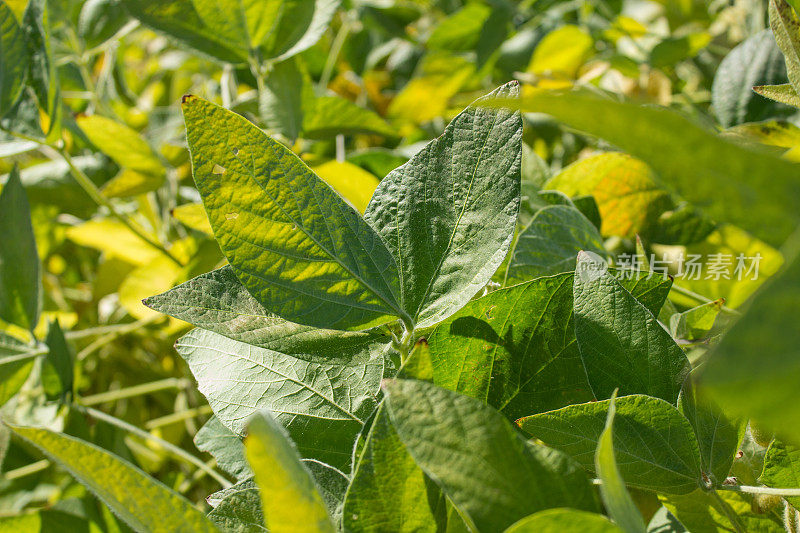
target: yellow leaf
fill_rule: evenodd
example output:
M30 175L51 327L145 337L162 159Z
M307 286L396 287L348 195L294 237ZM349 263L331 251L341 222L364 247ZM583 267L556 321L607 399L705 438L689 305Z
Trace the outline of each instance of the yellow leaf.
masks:
M591 36L578 26L570 25L565 25L551 32L542 39L535 49L528 71L534 74L558 77L576 78L579 69L591 55L594 45Z
M643 234L655 223L662 212L672 206L669 194L658 186L651 170L644 162L622 153L613 152L596 155L572 164L545 184L544 189L556 189L570 196L592 195L597 203L602 219L601 233L604 237L614 235L633 238L636 234Z
M379 181L374 175L351 163L333 160L311 168L315 172L363 214Z
M164 174L164 168L160 161L150 147L137 132L125 125L105 117L97 115L78 117L77 122L79 126L93 144L121 167L147 174L160 175Z
M102 194L108 198L129 197L153 191L157 189L163 184L164 180L163 174L154 175L140 172L128 169L123 169L120 173L102 187Z
M66 237L77 244L93 248L102 252L109 258L118 258L135 265L143 265L148 263L160 253L146 243L123 224L115 220L109 219L95 219L66 229Z
M205 233L209 235L213 235L213 231L204 208L202 204L198 203L186 204L177 207L172 210L172 216L177 220L188 227L197 231Z
M158 312L148 308L142 304L142 300L152 295L162 293L170 289L176 284L184 270L168 258L160 254L148 263L133 270L120 285L118 292L120 304L130 315L137 319L147 319L153 317L164 316Z

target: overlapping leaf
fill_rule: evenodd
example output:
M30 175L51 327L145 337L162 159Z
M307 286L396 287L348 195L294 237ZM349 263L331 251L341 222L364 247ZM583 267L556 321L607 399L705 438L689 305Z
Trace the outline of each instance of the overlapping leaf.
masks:
M309 362L274 351L245 344L205 330L195 329L177 342L176 349L187 362L198 383L198 388L206 397L219 420L236 434L243 435L249 418L262 409L268 409L279 423L283 424L295 440L303 457L311 457L341 468L346 468L350 461L353 443L364 421L375 407L380 381L383 376L383 355L377 353L371 362L350 366Z
M366 212L365 218L378 229L398 262L402 306L420 326L430 326L455 312L486 284L504 259L513 236L519 205L522 121L518 113L507 110L492 110L473 105L457 116L447 127L443 136L433 141L407 163L392 172L380 183ZM518 87L509 83L490 94L494 96L516 97Z
M502 414L476 400L442 389L421 381L395 380L385 384L390 417L399 437L420 468L436 481L461 514L475 530L490 532L500 532L521 518L540 510L557 507L570 507L591 511L597 509L597 502L585 475L578 466L560 452L540 445L526 443Z
M653 397L636 395L617 398L613 444L620 473L629 486L671 494L687 494L698 488L701 477L700 451L691 425L673 405ZM517 422L525 432L548 445L564 451L589 470L595 470L594 460L597 442L604 431L610 400L568 406L559 410L523 418Z
M201 194L218 242L242 283L264 307L288 320L313 326L341 329L361 329L391 320L396 316L408 316L400 309L397 265L380 237L357 212L311 171L297 156L242 117L196 97L185 97L183 106L195 181Z

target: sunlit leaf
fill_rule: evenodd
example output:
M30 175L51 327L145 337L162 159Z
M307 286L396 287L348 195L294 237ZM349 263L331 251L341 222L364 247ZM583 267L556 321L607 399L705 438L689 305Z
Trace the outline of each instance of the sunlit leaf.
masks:
M342 162L333 160L313 167L313 171L353 205L359 212L364 213L379 182L375 176L355 165L346 161Z
M597 533L622 533L623 530L616 526L604 515L566 508L558 508L538 512L517 522L507 529L504 533L560 533L570 530Z
M562 76L573 79L577 77L578 70L590 56L595 44L591 36L578 26L570 25L565 25L548 34L537 46L527 70L532 73L541 75Z
M108 118L98 115L78 117L77 122L83 132L98 149L110 157L121 167L142 173L157 176L163 175L164 167L145 140L138 133L127 126Z

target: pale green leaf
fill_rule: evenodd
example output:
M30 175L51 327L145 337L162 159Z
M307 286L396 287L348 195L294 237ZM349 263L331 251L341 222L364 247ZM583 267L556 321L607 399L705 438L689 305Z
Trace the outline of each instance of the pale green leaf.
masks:
M18 392L27 380L33 368L35 360L31 347L18 339L0 331L0 406L2 406Z
M601 497L609 514L616 524L627 533L645 533L645 525L641 514L626 487L625 482L619 470L615 455L614 438L615 396L612 396L608 406L605 426L600 436L594 458L595 470L601 482L600 489Z
M493 10L490 5L477 2L472 2L467 4L462 8L438 23L428 39L426 44L429 49L434 50L467 51L473 49L478 43L483 27Z
M392 340L386 333L375 330L367 332L347 332L318 329L289 322L269 312L249 294L229 265L192 279L160 295L147 298L143 303L153 309L240 342L289 355L299 359L342 366L362 365L373 359L373 355Z
M282 426L275 421L269 414L261 413L250 422L245 443L246 453L255 475L255 480L260 490L266 528L273 533L331 533L335 531L324 502L317 488L312 475L300 460L297 450Z
M617 397L613 444L620 473L629 486L669 494L688 494L697 488L701 482L700 450L691 425L674 406L660 399L641 395ZM525 432L548 445L564 451L590 471L595 469L594 459L598 440L604 431L610 400L568 406L556 411L529 416L519 420L518 424Z
M669 324L670 331L674 338L690 340L700 339L711 331L725 302L724 298L703 304L680 313L676 313L671 316Z
M107 198L122 198L145 194L157 190L164 182L164 174L150 174L128 169L123 169L120 173L102 187L101 192Z
M778 84L786 81L786 71L782 54L769 30L765 30L750 37L736 47L724 58L716 72L712 88L712 102L715 114L723 127L729 127L748 122L755 122L780 116L786 116L794 111L790 108L780 106L755 94L753 90L754 86L760 86Z
M514 232L519 206L522 121L518 113L505 110L492 110L473 105L457 116L447 127L443 135L430 143L407 163L392 172L381 181L367 209L366 219L378 228L398 262L402 306L421 327L433 325L455 312L489 281L507 254ZM493 91L492 96L516 97L519 89L514 82Z
M539 279L496 291L470 302L458 312L437 326L428 337L434 384L481 400L498 409L511 419L593 399L575 340L572 302L573 273ZM620 280L632 294L655 313L661 308L671 285L670 280L643 274Z
M784 0L769 0L769 23L776 41L784 56L789 81L796 93L800 91L800 19L792 7Z
M563 533L569 531L592 533L622 533L621 529L614 524L606 517L599 514L567 508L557 508L538 512L519 521L507 529L504 533Z
M346 468L351 459L352 447L365 419L374 410L384 367L382 354L378 353L370 362L351 366L309 362L274 351L245 344L205 330L195 329L177 341L176 349L187 362L198 383L199 391L204 394L219 420L237 435L244 435L248 418L262 409L268 409L279 423L283 424L295 440L304 457L315 458L337 467Z
M483 532L501 532L516 521L535 512L552 507L570 507L592 511L597 509L596 499L586 476L579 466L558 451L539 445L527 443L501 414L477 400L442 389L422 381L394 380L385 383L390 417L398 435L415 461L441 488L472 527Z
M407 316L399 305L399 278L395 261L380 237L353 208L312 172L297 156L242 117L197 97L185 97L183 107L195 181L201 194L220 247L248 291L269 310L289 320L313 326L341 329L362 329L392 320L394 316Z
M560 205L552 205L539 210L525 229L521 231L513 248L513 254L507 272L507 280L520 282L542 276L555 274L574 270L574 260L579 251L589 251L602 256L606 256L602 238L596 227L579 211L575 207Z
M259 92L259 118L267 128L283 135L289 139L293 140L297 138L301 130L305 114L309 111L308 107L313 101L313 94L308 75L299 68L297 60L291 58L272 65L263 87Z
M312 170L330 185L356 208L361 214L365 211L379 182L376 176L349 162L332 160L313 167Z
M794 88L791 84L781 84L777 85L765 85L752 87L754 91L759 94L774 101L800 108L800 98Z
M193 533L218 531L212 522L186 499L160 483L138 468L95 445L68 435L56 433L46 429L11 427L14 432L41 450L48 458L57 463L88 488L134 530L145 533L171 533L180 532Z
M58 320L50 322L45 342L48 348L48 352L43 365L41 379L45 393L50 400L59 399L72 394L74 382L73 356Z
M646 162L664 180L674 186L684 199L705 206L705 212L717 220L726 220L751 231L770 244L782 243L800 222L800 182L797 178L797 165L725 140L670 110L604 99L584 92L557 93L538 92L522 99L521 106L524 111L547 113L574 128L600 137ZM511 105L507 100L497 105Z
M225 496L208 515L209 519L216 524L219 529L226 533L264 533L268 531L264 524L264 517L261 505L261 497L258 490L253 481L249 481L232 486L226 490ZM242 444L242 453L244 449Z
M398 532L425 532L436 533L438 521L431 504L435 502L439 491L416 464L390 422L385 405L381 405L355 465L352 481L346 495L343 512L343 526L346 531L379 533L387 531Z
M619 388L621 394L647 394L675 404L689 368L685 354L658 322L653 313L627 291L614 276L603 270L605 266L597 263L584 252L578 256L574 286L575 335L590 386L597 399L609 398L615 389Z
M800 488L800 448L782 442L775 439L769 446L764 459L764 467L759 480L764 485L777 488ZM800 497L786 498L796 509L800 504Z
M672 67L681 61L692 58L710 43L712 35L706 33L694 33L679 37L671 37L663 40L656 45L651 52L649 62L654 67L659 68Z
M210 454L215 458L217 466L240 481L252 477L252 470L247 462L241 437L223 425L216 416L212 416L200 429L194 437L194 443L199 450Z
M745 531L749 533L787 533L781 519L774 513L757 514L752 509L752 496L725 491L714 493L699 489L692 493L679 496L673 495L661 497L663 503L672 514L691 532L728 532Z
M87 0L81 8L77 26L78 32L89 48L98 46L110 39L129 21L128 15L122 6L120 0Z
M583 29L574 25L564 25L548 33L537 45L527 70L531 73L556 77L576 78L580 68L590 56L594 48L593 38Z
M0 319L31 330L36 326L41 308L41 269L26 191L21 184L19 172L15 165L10 174L8 180L0 193L0 233L3 237L0 241Z

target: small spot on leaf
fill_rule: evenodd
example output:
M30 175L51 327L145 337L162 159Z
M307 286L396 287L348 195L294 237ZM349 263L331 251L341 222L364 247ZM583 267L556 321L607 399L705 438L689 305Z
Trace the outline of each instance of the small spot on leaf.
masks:
M233 213L227 213L226 215L226 219L229 220L236 220L234 219L238 218L239 214L237 213L231 212Z
M212 173L216 175L221 175L225 173L226 169L223 167L217 164L215 164L212 170Z

